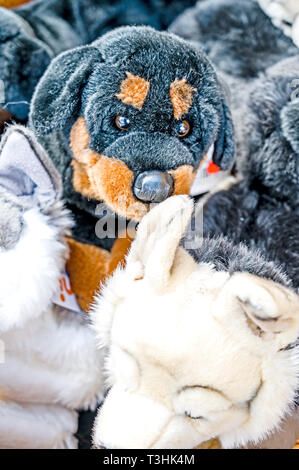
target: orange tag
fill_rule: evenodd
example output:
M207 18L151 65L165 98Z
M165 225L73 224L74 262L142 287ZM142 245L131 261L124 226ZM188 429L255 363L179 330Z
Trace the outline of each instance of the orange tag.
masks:
M206 170L208 174L214 174L219 172L220 171L220 167L217 165L212 161L210 161L208 165L207 170Z

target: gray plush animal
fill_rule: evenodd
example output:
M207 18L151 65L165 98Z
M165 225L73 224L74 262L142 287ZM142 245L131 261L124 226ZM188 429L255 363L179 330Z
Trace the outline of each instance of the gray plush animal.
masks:
M75 410L94 408L104 392L101 355L97 350L94 335L83 316L78 313L79 309L64 272L68 251L66 241L71 225L70 214L65 210L61 201L62 190L60 177L50 160L29 131L19 126L8 129L1 142L0 155L0 341L2 353L0 363L0 448L77 448L77 441L74 435L78 427L78 415Z
M240 111L240 141L244 142L240 147L240 159L238 163L241 181L224 191L218 192L209 199L204 208L204 234L220 235L224 234L233 242L244 242L247 246L258 248L268 260L281 267L289 279L289 283L298 291L299 285L299 241L298 237L299 219L299 100L291 86L292 80L299 75L299 59L293 58L280 63L269 70L267 74L255 82L248 99ZM227 259L224 253L220 258L220 264L227 265Z

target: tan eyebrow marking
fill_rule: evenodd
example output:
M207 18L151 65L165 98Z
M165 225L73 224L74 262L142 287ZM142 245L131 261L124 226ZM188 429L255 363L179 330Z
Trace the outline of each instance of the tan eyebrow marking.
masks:
M139 76L134 76L131 72L126 72L127 78L122 81L121 85L120 92L116 94L116 97L124 103L132 106L139 110L141 110L147 96L150 86L149 82L143 78Z
M171 83L170 88L170 98L172 103L173 109L173 114L176 119L180 119L183 115L187 113L192 105L193 97L197 89L188 84L186 78L180 79L182 80L176 79Z

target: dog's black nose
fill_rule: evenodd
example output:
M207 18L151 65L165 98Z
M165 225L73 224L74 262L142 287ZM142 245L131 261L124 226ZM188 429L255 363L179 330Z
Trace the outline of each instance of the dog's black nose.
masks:
M173 193L174 182L172 176L166 172L154 171L147 171L142 173L136 178L133 189L135 196L140 200L144 202L151 203L159 203L163 201L169 197Z

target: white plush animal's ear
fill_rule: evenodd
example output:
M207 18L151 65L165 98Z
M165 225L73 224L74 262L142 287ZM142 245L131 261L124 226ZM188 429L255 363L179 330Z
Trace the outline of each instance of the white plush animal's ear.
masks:
M1 142L0 155L0 187L2 187L19 200L24 203L32 206L45 206L53 204L57 199L61 197L62 185L60 177L58 173L44 150L39 144L32 133L27 129L21 126L11 126L5 134Z
M224 287L223 291L220 295L220 301L219 306L222 305L222 308L217 308L216 316L234 316L242 314L251 330L255 334L267 338L278 337L282 348L296 340L299 335L299 296L292 290L270 280L246 273L235 273Z
M193 208L193 201L187 196L173 196L155 207L145 216L139 225L136 238L132 245L127 261L128 271L132 270L136 279L140 278L147 277L157 289L162 289L167 283L169 279L177 250L180 242L191 219Z

